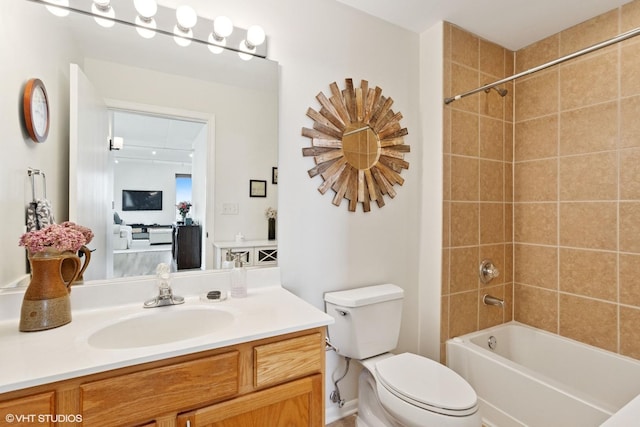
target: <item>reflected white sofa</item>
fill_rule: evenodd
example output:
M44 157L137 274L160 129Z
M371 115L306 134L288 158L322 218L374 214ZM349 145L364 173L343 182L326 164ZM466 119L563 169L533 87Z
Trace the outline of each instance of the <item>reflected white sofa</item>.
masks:
M132 242L132 227L130 226L119 224L113 224L113 232L112 236L113 244L113 249L117 250L130 249Z

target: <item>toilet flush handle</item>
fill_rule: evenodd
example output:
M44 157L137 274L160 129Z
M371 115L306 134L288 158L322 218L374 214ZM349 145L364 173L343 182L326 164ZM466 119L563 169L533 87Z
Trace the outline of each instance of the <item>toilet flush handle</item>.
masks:
M348 311L336 308L335 311L341 316L346 316L351 313L348 312Z

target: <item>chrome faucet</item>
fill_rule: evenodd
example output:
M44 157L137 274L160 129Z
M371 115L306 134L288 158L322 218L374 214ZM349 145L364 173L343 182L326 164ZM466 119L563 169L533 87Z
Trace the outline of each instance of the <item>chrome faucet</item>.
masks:
M174 296L170 284L170 268L168 264L162 263L156 267L156 275L158 279L159 293L155 298L145 301L143 305L144 308L162 307L163 306L176 305L184 303L184 298L180 296Z
M485 305L488 305L499 306L500 308L504 308L504 300L490 295L489 294L485 294L482 300Z

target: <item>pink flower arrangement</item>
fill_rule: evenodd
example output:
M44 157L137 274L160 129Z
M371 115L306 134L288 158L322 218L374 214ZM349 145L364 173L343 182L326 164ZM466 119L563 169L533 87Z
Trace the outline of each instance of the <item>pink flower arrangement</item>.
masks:
M19 241L19 246L23 246L32 254L43 252L50 248L61 252L68 251L76 252L84 245L88 244L94 236L93 232L88 228L68 221L61 224L52 224L42 229L28 232L22 235Z
M189 201L183 201L179 203L176 206L178 210L183 217L187 215L192 205Z

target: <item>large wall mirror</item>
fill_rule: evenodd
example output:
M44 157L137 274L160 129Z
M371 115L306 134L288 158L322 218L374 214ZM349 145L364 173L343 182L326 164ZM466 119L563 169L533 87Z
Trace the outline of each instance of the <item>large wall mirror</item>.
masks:
M85 281L151 273L148 263L137 258L122 272L122 266L113 266L117 255L135 249L135 253L171 251L171 240L162 230L149 242L149 226L169 226L180 219L175 204L185 198L193 203L189 216L192 221L201 226L202 257L201 268L210 269L218 267L214 242L235 242L235 236L242 235L246 241L267 241L268 222L264 212L269 208L277 209L277 185L271 181L273 168L277 168L278 122L278 63L254 56L250 61L241 60L235 52L211 53L205 45L178 46L171 37L159 33L151 39L141 38L133 27L117 24L110 28L100 27L91 16L72 13L64 18L51 15L50 19L59 21L59 31L68 31L77 46L77 76L71 71L70 170L69 219L91 226L96 234L91 264L85 275ZM140 199L132 205L124 206L125 199L135 193L125 191L162 192L161 206L147 206ZM251 180L267 181L266 197L251 198L247 189ZM88 113L99 102L106 111L105 130L97 131L96 119ZM132 0L110 0L116 12L132 9ZM186 177L191 179L191 192L184 196L176 180ZM108 140L113 140L122 138L121 150L110 150ZM23 0L38 13L43 13L44 5ZM85 100L85 92L90 92L95 99ZM130 226L121 234L118 225ZM163 257L151 259L152 267Z

